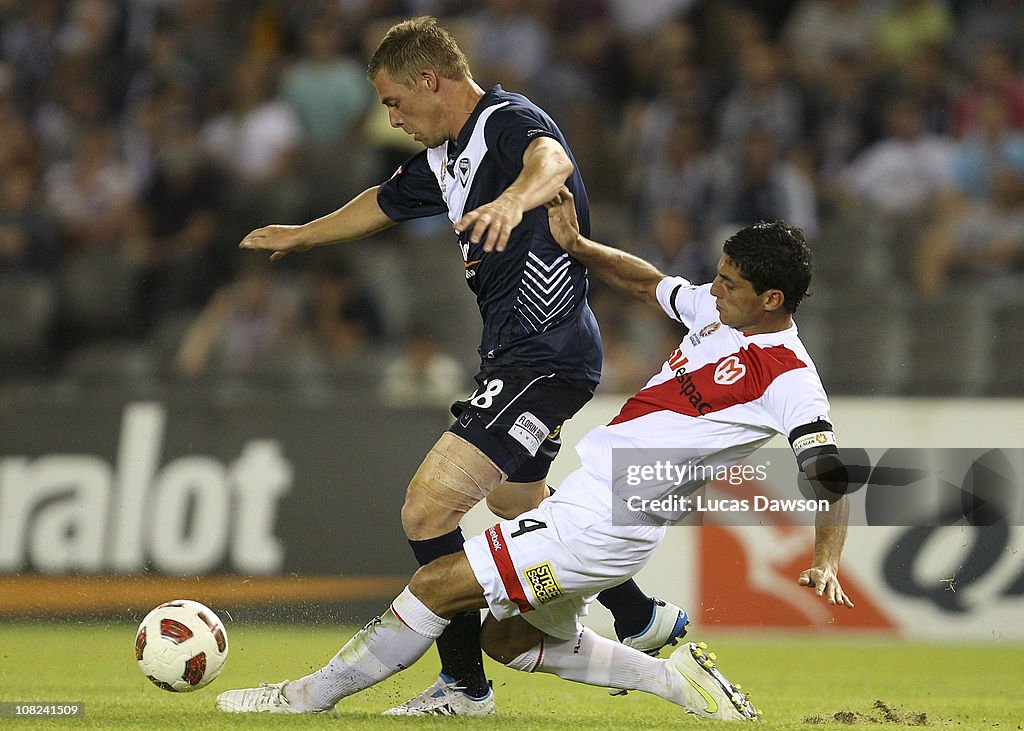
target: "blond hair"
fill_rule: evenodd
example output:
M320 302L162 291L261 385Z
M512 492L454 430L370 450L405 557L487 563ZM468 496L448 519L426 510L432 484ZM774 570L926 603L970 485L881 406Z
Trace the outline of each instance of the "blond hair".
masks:
M389 29L368 63L367 74L371 82L384 70L394 81L414 87L417 83L420 71L429 68L447 79L460 80L471 76L467 59L448 31L439 25L437 19L430 16L421 16L396 24Z

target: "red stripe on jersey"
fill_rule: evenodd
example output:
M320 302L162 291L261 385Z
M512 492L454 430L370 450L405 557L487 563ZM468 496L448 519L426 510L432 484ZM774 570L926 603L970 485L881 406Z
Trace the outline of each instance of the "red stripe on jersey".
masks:
M758 400L779 375L806 366L791 349L781 345L762 348L756 345L751 345L691 372L687 371L685 365L676 369L674 378L642 390L628 400L609 426L621 423L652 413L665 410L695 417Z
M494 525L486 531L487 543L508 597L519 607L521 614L530 611L534 608L529 602L518 579L518 575L507 549L507 544L499 525Z

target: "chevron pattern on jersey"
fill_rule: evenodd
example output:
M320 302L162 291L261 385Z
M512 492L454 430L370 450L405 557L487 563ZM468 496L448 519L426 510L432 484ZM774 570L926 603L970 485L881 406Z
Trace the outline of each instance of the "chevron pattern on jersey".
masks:
M568 254L564 253L548 265L530 251L525 262L524 273L517 299L516 312L520 321L526 328L535 332L542 332L548 328L557 317L572 307L573 301L573 283L569 273L570 263Z

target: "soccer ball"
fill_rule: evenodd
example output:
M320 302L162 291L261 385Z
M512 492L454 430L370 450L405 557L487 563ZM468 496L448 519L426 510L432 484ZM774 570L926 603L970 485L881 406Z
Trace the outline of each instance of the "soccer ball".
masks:
M188 600L173 600L160 605L147 614L140 625L135 640L136 659L144 675L158 687L171 692L188 692L200 689L214 680L222 668L228 653L228 641L225 627L213 611L199 602Z

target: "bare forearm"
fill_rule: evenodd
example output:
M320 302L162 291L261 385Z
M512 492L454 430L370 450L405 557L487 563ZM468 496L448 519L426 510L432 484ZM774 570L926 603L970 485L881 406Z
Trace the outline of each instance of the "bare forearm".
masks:
M550 138L542 138L531 144L524 156L523 168L516 180L501 195L518 201L520 209L525 212L544 204L552 199L573 172L573 165L560 145Z
M575 243L566 249L570 254L600 279L615 289L638 299L652 306L660 308L657 301L656 292L658 284L665 276L661 271L645 260L621 250L595 242L578 234Z
M847 495L832 500L829 504L828 510L819 510L816 515L815 524L815 536L813 566L826 566L837 572L848 529L848 519L849 509ZM817 490L819 498L830 499L822 492ZM831 497L836 498L833 493Z
M381 210L377 200L377 185L358 195L338 210L300 226L298 232L303 244L313 247L358 240L391 226L395 223Z

